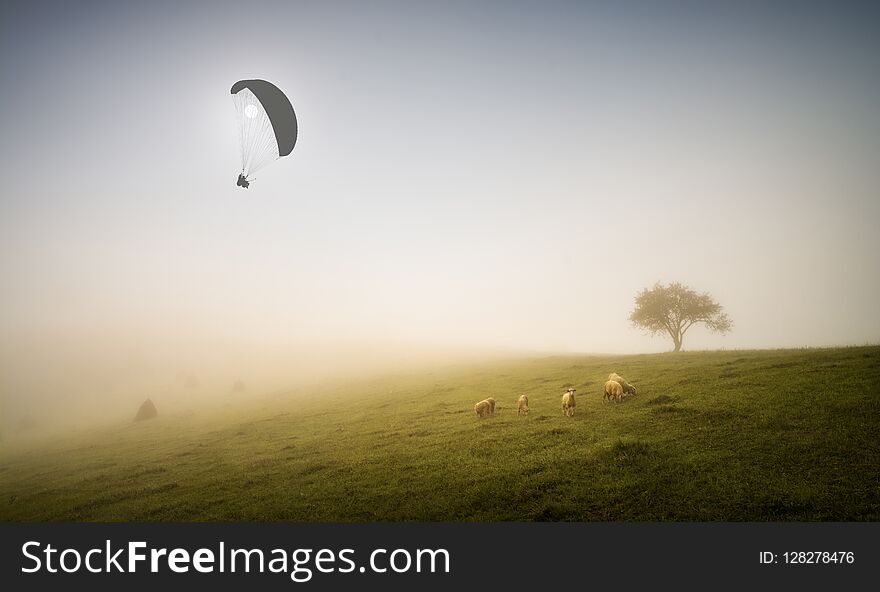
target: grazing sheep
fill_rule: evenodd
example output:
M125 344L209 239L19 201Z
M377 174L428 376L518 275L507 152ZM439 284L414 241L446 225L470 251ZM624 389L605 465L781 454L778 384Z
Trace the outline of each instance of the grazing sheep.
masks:
M636 391L635 387L629 383L622 377L615 373L611 373L608 378L609 381L614 381L619 383L623 388L625 394L635 395Z
M491 414L491 403L487 400L483 400L474 405L474 410L476 414L479 418L483 418Z
M576 389L570 387L562 397L562 408L564 416L573 416L576 403L574 394Z
M613 399L616 401L622 400L624 395L624 388L619 382L612 380L608 380L604 385L603 403Z
M518 415L528 415L529 409L528 395L522 394L517 401L517 405Z
M489 414L494 414L495 410L495 406L496 402L494 398L490 397L486 399L485 399L489 404L490 408L489 410Z

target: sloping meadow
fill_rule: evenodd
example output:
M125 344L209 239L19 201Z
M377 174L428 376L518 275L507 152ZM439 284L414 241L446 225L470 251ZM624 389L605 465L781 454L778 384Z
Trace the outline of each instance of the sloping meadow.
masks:
M247 405L121 424L24 445L5 440L0 451L0 519L5 521L60 520L449 521L880 520L880 347L834 349L708 352L626 356L555 356L460 366L257 398ZM619 403L602 403L602 385L612 370L636 385L638 392ZM472 405L489 395L498 401L494 416L478 420ZM562 417L561 395L570 385L577 389L575 417ZM522 392L530 396L529 416L517 416L516 399Z

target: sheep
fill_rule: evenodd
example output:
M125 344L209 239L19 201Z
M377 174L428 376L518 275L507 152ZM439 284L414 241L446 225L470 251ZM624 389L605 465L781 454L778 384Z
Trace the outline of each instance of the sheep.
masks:
M483 400L475 404L474 409L475 413L479 418L483 418L491 414L491 403L487 400Z
M606 402L612 399L618 401L622 400L624 393L624 387L618 382L613 380L609 380L604 385L603 402Z
M488 399L484 399L489 403L489 415L494 414L495 410L495 406L496 402L494 398L490 397L486 398Z
M517 401L517 406L518 414L523 416L528 415L529 409L529 403L527 394L521 394Z
M573 416L576 403L574 394L576 389L570 388L562 395L562 408L564 416Z
M608 378L609 381L614 381L619 383L622 387L625 394L636 395L636 388L625 380L624 378L615 373L611 373Z

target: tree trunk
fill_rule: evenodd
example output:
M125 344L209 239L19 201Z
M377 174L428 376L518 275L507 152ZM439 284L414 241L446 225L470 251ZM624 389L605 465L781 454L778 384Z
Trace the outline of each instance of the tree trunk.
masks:
M682 336L680 335L673 335L674 347L674 352L678 352L681 350L682 342Z

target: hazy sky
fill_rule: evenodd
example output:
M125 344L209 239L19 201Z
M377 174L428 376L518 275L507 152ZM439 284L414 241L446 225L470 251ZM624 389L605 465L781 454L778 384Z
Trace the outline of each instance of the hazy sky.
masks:
M680 281L715 295L736 323L726 338L692 329L684 348L746 348L880 342L880 193L880 46L878 9L839 2L734 2L723 10L703 2L351 2L240 2L26 3L3 10L0 61L5 92L0 210L0 344L5 355L45 364L54 349L142 348L168 356L225 345L254 353L296 344L372 341L573 351L632 352L669 350L668 339L647 337L626 321L636 291L657 281ZM241 78L267 78L288 93L298 114L301 135L293 154L260 171L249 191L237 188L238 148L230 86Z

